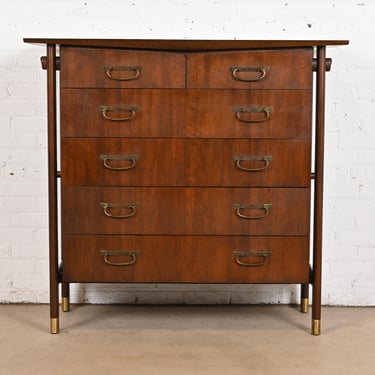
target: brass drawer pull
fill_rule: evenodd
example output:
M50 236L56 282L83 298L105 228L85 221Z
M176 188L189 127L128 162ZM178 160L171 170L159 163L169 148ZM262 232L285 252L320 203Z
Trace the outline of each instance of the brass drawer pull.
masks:
M114 66L106 65L104 67L107 77L113 80L120 81L130 81L138 79L141 77L142 67L140 66ZM133 74L128 76L117 76L113 75L113 72L133 72Z
M129 218L135 216L136 210L137 205L133 203L124 203L126 204L120 203L111 203L104 202L100 203L100 207L102 207L105 215L112 218L121 218L119 219L125 218ZM109 212L110 208L111 210L112 208L117 209L122 208L130 210L130 214L120 215L114 215Z
M259 107L261 108L253 107L236 107L235 106L234 111L236 114L236 118L240 121L250 123L258 123L266 121L270 117L270 113L273 111L272 107ZM264 113L264 116L260 118L250 118L244 117L242 114L245 113Z
M104 167L110 170L119 171L128 170L134 168L139 157L138 155L100 155L100 160L104 161L103 162ZM108 163L112 161L119 162L119 161L123 161L130 162L130 164L126 166L118 167L112 166Z
M106 250L101 250L102 255L103 253L104 262L110 265L115 266L128 266L133 264L136 263L137 257L139 253L138 251L130 251L118 250L114 251ZM111 261L111 257L119 257L121 256L122 257L127 256L125 257L130 257L130 260L127 262L117 262Z
M259 81L266 77L266 75L270 69L268 65L263 67L230 67L230 69L229 69L232 73L232 78L239 81L246 82L254 82ZM241 76L242 72L249 73L247 72L253 73L257 73L254 77L251 73L250 75Z
M132 119L136 116L136 112L139 108L135 106L107 106L103 105L99 107L102 115L105 119L112 121L128 121ZM110 112L128 112L129 114L128 116L124 117L111 117L107 114Z
M268 155L264 156L234 156L232 160L236 161L236 165L239 169L252 172L261 171L269 167L270 161L271 159L272 161L272 156ZM255 168L249 168L245 167L241 164L243 161L256 162L263 162L263 166Z
M269 215L272 204L268 204L268 203L260 205L254 204L243 204L239 203L241 204L235 204L232 206L236 209L236 213L238 217L246 219L261 219ZM245 215L240 211L245 210L255 210L263 210L265 214L259 215L253 215L247 216L249 215Z
M251 267L257 267L262 266L266 264L271 255L271 251L250 251L246 252L238 251L234 251L233 254L237 263L242 266ZM247 257L252 257L261 258L260 262L254 263L249 263L241 261L241 258L249 258Z

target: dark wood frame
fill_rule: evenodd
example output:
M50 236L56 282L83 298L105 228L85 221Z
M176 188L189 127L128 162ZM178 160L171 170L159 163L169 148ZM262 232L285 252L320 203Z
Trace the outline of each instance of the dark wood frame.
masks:
M58 304L59 298L58 293L58 289L60 278L58 267L58 196L57 163L57 137L56 92L57 88L56 83L56 44L47 44L47 87L48 121L48 190L49 212L49 234L50 284L50 303L51 333L59 332L59 311Z
M59 68L59 59L56 54L56 47L60 45L90 47L160 50L175 51L196 51L285 48L312 47L316 48L316 58L313 62L312 68L316 73L315 137L315 167L311 177L314 182L313 250L313 262L311 270L310 284L312 285L312 332L315 336L320 334L321 311L322 243L323 195L324 155L324 124L325 102L325 72L329 70L331 63L330 59L326 59L326 46L333 45L345 45L350 42L343 40L312 40L308 41L274 40L255 40L251 41L239 40L130 40L114 39L110 40L92 39L59 39L25 38L23 42L47 45L47 57L42 57L42 67L47 70L48 114L48 165L49 175L48 179L49 209L49 248L50 270L50 305L51 333L59 333L59 284L62 283L63 311L69 311L69 284L62 282L61 271L59 271L58 216L58 178L60 173L57 167L57 111L56 104L57 84L56 75ZM309 289L309 284L302 284L301 289L301 311L306 312L307 308Z

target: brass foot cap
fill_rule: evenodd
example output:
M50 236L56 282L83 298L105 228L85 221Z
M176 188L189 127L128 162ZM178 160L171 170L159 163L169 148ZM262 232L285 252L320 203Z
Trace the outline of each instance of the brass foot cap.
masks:
M59 333L59 319L57 318L51 318L50 323L50 332L51 334L55 334Z
M312 334L315 335L320 335L321 331L321 320L314 320L313 318L312 323Z
M70 311L70 301L69 297L63 297L62 300L62 310L63 312L67 312Z
M308 298L302 298L300 306L300 312L305 313L307 313L308 312L309 302Z

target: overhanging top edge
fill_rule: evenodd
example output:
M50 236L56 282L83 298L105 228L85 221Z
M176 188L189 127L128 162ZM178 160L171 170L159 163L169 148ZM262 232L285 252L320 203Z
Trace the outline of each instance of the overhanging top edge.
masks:
M288 48L345 45L349 44L349 40L193 40L185 39L181 40L175 39L71 39L49 38L26 38L22 39L25 43L83 47L90 47L140 49L183 51L190 50L221 50L242 49L265 48Z

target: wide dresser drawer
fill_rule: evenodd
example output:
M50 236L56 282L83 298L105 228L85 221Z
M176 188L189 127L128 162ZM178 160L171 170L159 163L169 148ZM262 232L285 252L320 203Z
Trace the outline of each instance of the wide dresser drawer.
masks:
M108 90L104 89L62 89L61 94L61 135L68 137L166 137L219 138L311 138L311 122L312 116L311 107L312 95L310 90L218 90L188 89L184 90L160 89L127 90L119 89Z
M69 282L145 282L242 283L250 282L255 283L307 283L309 278L309 266L308 262L309 242L307 237L209 236L62 236L63 246L64 281Z
M310 193L308 188L218 188L118 187L75 187L63 186L62 191L62 234L134 234L215 235L309 235L309 213Z
M62 185L140 186L273 186L294 187L309 186L310 182L311 141L307 140L281 140L205 139L124 138L62 138Z

